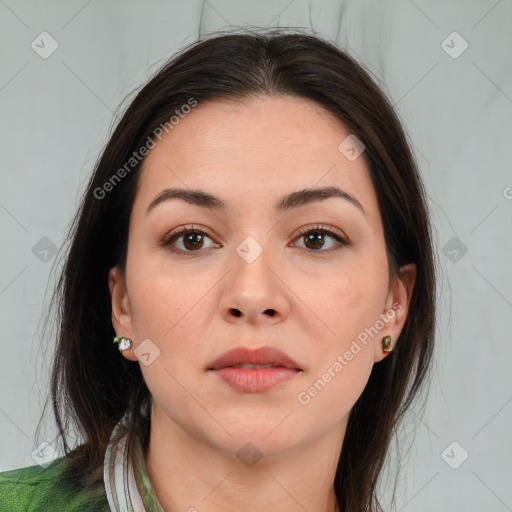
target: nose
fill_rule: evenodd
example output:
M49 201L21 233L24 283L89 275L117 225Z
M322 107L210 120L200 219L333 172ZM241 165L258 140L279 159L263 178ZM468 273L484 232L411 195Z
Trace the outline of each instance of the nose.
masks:
M290 310L289 300L290 296L289 288L284 283L283 276L275 256L271 256L271 251L265 249L254 259L245 259L236 252L234 256L234 266L224 281L220 306L225 320L229 322L245 322L253 325L262 323L271 324L282 322L288 317Z

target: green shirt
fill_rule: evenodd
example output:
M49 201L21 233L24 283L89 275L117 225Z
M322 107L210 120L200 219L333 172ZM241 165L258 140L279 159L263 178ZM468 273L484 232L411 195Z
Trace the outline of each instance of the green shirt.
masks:
M140 437L136 436L133 447L132 460L128 460L124 447L126 442L126 430L123 424L124 418L113 431L104 459L104 465L89 475L81 476L72 475L69 458L63 456L54 460L47 467L36 465L0 473L0 512L113 512L132 512L136 510L144 510L148 512L164 512L150 480ZM116 433L124 428L125 432L117 442L112 441Z
M80 481L72 478L67 469L69 461L64 457L59 457L46 467L42 467L38 465L12 470L0 473L0 511L8 512L110 512L105 490L102 471L98 470L96 474Z

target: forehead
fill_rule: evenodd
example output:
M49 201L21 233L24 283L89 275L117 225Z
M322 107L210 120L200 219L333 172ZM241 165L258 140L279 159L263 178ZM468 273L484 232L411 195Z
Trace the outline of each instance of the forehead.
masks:
M200 188L220 197L230 197L232 191L241 204L248 199L255 204L264 201L268 203L272 196L281 197L284 192L335 185L347 190L354 196L361 196L361 203L376 201L363 154L354 160L349 160L339 147L351 134L350 130L332 114L313 101L291 96L266 96L239 101L217 100L200 103L180 119L170 132L162 137L146 157L142 167L136 202L148 205L156 194L166 187Z

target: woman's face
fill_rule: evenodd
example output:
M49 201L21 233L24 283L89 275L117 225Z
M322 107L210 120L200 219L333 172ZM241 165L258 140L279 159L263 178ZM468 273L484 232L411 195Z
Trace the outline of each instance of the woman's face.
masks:
M386 356L381 345L382 336L390 335L395 343L407 315L407 286L411 292L415 276L414 265L405 266L402 280L390 279L381 217L363 153L358 157L350 132L321 106L307 100L288 96L275 96L236 102L220 101L200 103L152 148L144 162L130 220L126 274L114 267L108 281L112 298L112 319L117 335L131 338L135 345L123 355L140 366L153 399L154 421L189 434L196 440L232 456L249 442L265 457L293 451L326 439L341 445L348 414L365 387L373 365ZM293 369L250 369L211 370L214 361L227 351L239 347L250 349L270 346L283 352L296 363ZM196 190L218 199L209 202L175 197L152 203L165 189L179 189L189 194ZM337 194L313 192L322 189L341 190ZM171 236L181 229L189 229L191 233Z

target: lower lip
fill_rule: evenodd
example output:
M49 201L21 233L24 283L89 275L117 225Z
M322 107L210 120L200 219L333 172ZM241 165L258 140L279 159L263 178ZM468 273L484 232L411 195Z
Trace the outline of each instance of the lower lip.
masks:
M298 370L281 367L258 369L245 369L233 367L228 367L212 371L225 381L228 385L237 390L244 392L250 392L254 393L267 391L274 387L291 379L302 372Z

